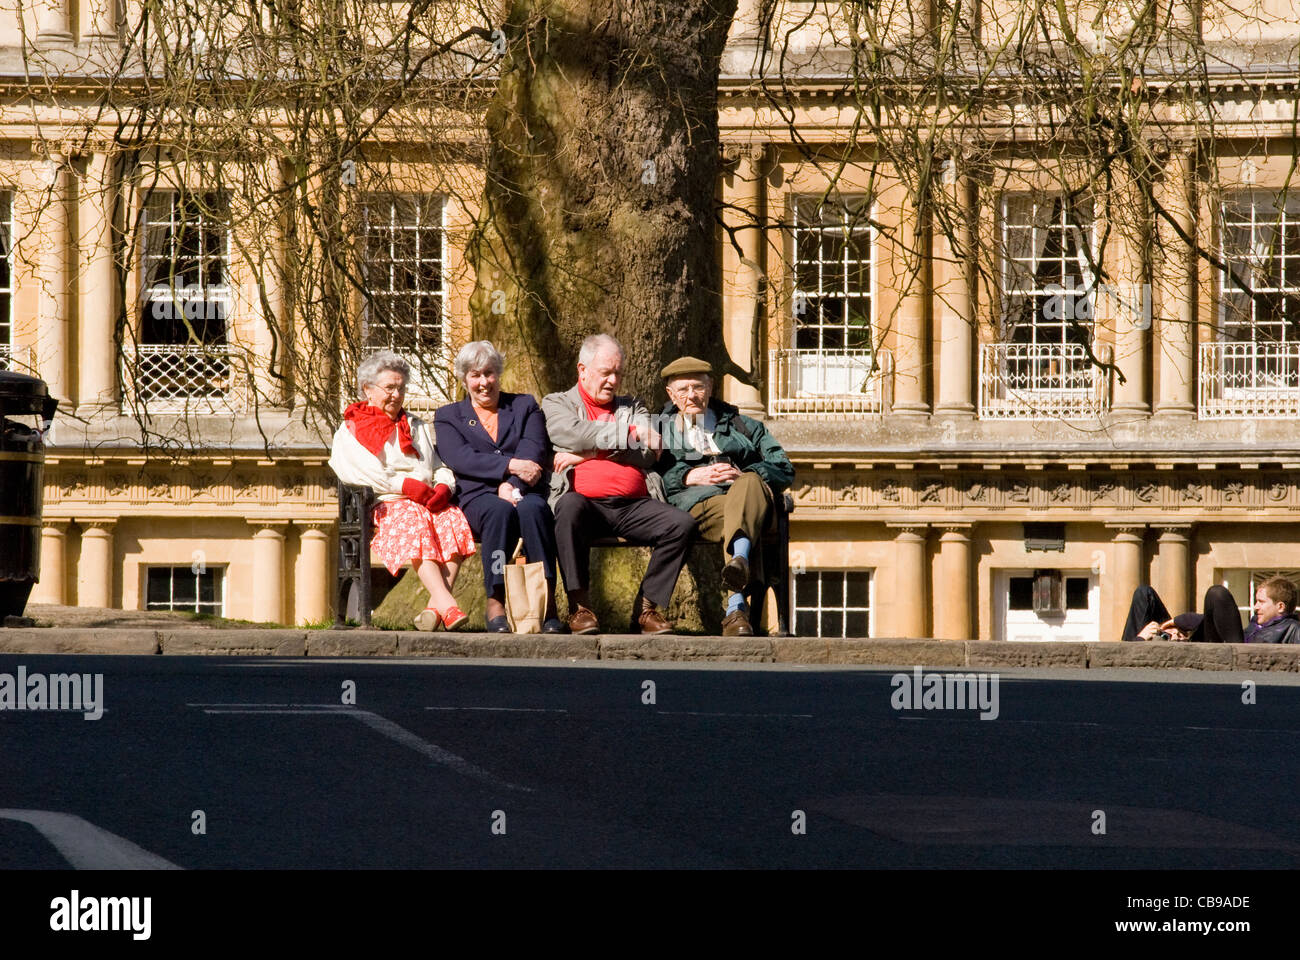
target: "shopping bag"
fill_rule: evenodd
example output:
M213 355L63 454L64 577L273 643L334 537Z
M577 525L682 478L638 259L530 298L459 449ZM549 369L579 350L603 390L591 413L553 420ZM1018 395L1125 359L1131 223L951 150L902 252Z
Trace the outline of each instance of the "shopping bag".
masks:
M544 565L541 561L526 564L521 557L517 557L515 562L504 566L506 615L512 630L516 633L540 633L547 605L547 584Z

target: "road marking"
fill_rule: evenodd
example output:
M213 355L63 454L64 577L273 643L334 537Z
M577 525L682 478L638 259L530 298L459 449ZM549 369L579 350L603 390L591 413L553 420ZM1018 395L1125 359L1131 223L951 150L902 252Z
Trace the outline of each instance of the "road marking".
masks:
M568 714L568 710L553 708L519 708L497 707L471 706L426 706L424 710L435 711L457 711L461 710L472 711L511 712L556 713Z
M74 869L83 870L178 870L183 868L139 846L76 815L51 811L37 810L0 809L0 818L28 823L43 835Z
M678 715L746 718L813 718L811 714L752 713L699 712L695 711L675 711L659 710L655 713L662 715Z
M532 793L532 788L505 781L438 745L425 740L403 727L373 712L337 704L212 704L191 703L186 706L203 708L208 714L343 715L353 717L377 732L460 774L495 788Z

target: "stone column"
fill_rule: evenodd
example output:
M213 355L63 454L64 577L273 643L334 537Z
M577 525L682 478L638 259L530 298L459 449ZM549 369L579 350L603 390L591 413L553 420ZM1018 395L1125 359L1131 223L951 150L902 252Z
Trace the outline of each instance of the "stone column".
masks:
M295 622L300 625L309 622L319 622L329 617L331 589L334 579L330 561L330 523L296 521L295 525L300 529L300 549L295 571Z
M1134 592L1145 580L1142 569L1144 537L1144 527L1140 525L1117 524L1106 524L1107 528L1114 531L1112 558L1112 605L1120 619L1121 624Z
M78 339L78 398L80 406L103 407L116 403L116 362L119 352L115 339L116 297L112 221L113 199L111 195L111 160L105 153L96 153L90 160L79 203L80 262L81 268Z
M74 41L71 29L71 0L37 0L37 39L38 44L71 45Z
M251 331L234 330L234 315L227 321L236 341L241 341L247 346L251 340L255 355L248 359L257 395L256 405L282 406L287 400L284 381L272 376L271 359L274 355L278 371L286 371L289 359L288 344L283 332L284 307L283 302L283 285L280 269L284 261L283 223L281 217L284 208L282 195L278 192L284 183L283 172L278 161L272 160L267 167L267 188L269 200L259 214L273 219L265 225L260 241L265 245L260 258L255 250L250 252L251 263L242 269L252 270L249 297L245 298L232 291L234 310L246 309L254 327ZM243 379L243 373L235 372L236 381Z
M1177 230L1162 217L1157 217L1157 247L1155 305L1158 315L1155 329L1159 352L1155 415L1162 418L1187 419L1195 418L1197 389L1195 330L1199 292L1199 263L1190 246L1179 234L1196 239L1194 157L1189 151L1181 151L1167 162L1163 178L1156 185L1156 199L1178 226Z
M77 605L83 607L95 607L110 608L114 606L113 601L115 566L113 529L116 524L113 520L77 520L82 529Z
M973 578L971 560L972 524L945 524L940 526L940 572L941 582L936 584L934 603L936 625L935 636L947 640L966 640L975 637L971 615L971 598Z
M1114 325L1115 345L1114 361L1124 379L1115 378L1113 411L1124 420L1150 415L1150 355L1151 301L1147 284L1148 273L1145 252L1147 245L1146 205L1133 179L1125 174L1116 178L1115 194L1119 199L1118 216L1113 216L1111 226L1116 258L1113 288L1097 298L1108 304Z
M68 525L66 521L44 519L42 523L39 580L32 590L30 602L63 605L67 604L66 577L66 534Z
M80 0L80 19L84 40L118 40L117 0Z
M258 520L249 522L256 528L253 539L253 621L284 623L284 562L285 544L288 521L273 521Z
M762 37L761 22L761 14L762 0L739 0L734 17L731 35L732 41L751 43L759 43Z
M902 638L919 638L927 636L926 625L926 611L928 607L928 596L926 588L925 554L927 527L922 524L909 524L900 526L889 525L896 529L894 556L894 622L893 635Z
M1193 609L1190 582L1191 569L1190 560L1190 542L1191 524L1174 526L1160 526L1157 550L1156 588L1172 617Z
M975 314L973 297L975 252L974 223L974 183L958 169L957 161L950 161L943 177L946 200L954 215L953 232L957 248L936 223L932 268L936 276L934 304L940 333L936 418L971 419L976 415L972 390L974 362Z
M923 417L931 413L928 403L929 345L925 327L927 290L927 256L920 248L927 235L923 214L910 200L900 186L899 218L890 250L890 282L899 299L895 315L890 322L894 329L895 360L893 413L898 416Z
M37 367L51 394L59 399L62 408L68 411L71 392L68 358L68 292L69 280L68 259L70 243L68 208L71 178L64 156L55 154L50 156L45 170L47 191L38 197L39 250L38 267L39 303Z
M761 367L751 368L763 294L763 237L758 225L763 212L764 192L763 162L765 153L765 144L727 145L725 158L735 164L733 171L723 180L723 202L740 209L724 208L725 223L732 228L740 228L735 238L741 250L739 255L724 231L722 246L724 341L728 355L735 364L757 376ZM721 395L723 399L738 406L743 414L759 418L764 411L760 390L727 375L721 382Z

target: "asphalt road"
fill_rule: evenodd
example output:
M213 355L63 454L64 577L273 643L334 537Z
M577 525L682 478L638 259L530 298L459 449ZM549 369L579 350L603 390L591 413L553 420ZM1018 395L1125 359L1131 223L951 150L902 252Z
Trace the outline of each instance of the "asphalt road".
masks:
M1299 677L1270 674L1000 671L996 720L969 709L895 710L894 670L774 666L121 657L0 656L0 674L103 673L105 713L96 721L68 712L0 710L0 868L145 867L215 868L502 867L1300 867ZM1245 679L1255 681L1254 704L1242 703Z

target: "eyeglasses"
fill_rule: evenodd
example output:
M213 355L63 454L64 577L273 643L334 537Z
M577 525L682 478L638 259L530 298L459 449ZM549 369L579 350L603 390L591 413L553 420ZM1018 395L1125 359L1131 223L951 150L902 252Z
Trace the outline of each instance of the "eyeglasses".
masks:
M707 395L709 391L709 387L702 385L691 385L687 386L678 386L671 391L676 395L683 396Z
M377 389L383 392L387 395L395 395L403 393L406 387L405 381L395 385L387 386L377 383L371 384Z

